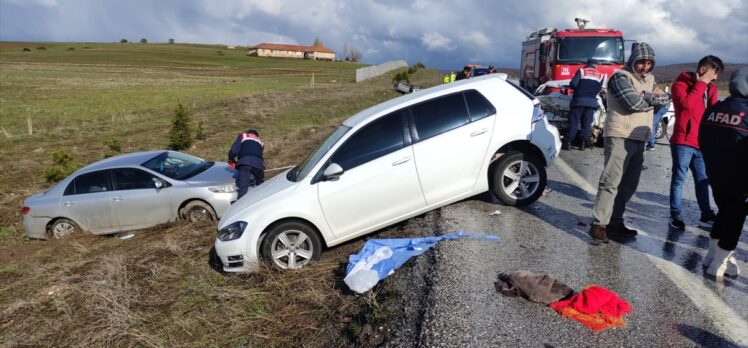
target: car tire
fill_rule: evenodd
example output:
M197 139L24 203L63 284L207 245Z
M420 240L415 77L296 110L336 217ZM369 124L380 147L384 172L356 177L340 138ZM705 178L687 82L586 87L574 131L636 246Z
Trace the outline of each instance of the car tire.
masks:
M187 221L191 223L202 221L214 221L218 219L214 211L210 205L204 202L200 201L191 201L183 207L180 211L180 218Z
M664 138L666 134L666 130L667 124L664 122L666 121L662 121L660 122L659 122L656 130L655 131L655 138L659 140L660 139Z
M298 269L303 267L312 262L319 260L321 254L322 244L319 236L316 230L308 224L297 221L290 221L276 225L270 230L262 241L261 252L264 261L273 268L278 269Z
M490 178L490 187L493 194L503 203L510 206L522 206L527 205L537 200L542 194L546 186L547 179L545 168L540 160L532 154L519 152L511 152L502 156L494 163Z
M64 238L72 234L78 233L81 231L79 227L76 223L71 220L65 218L61 218L54 221L54 223L50 226L49 231L49 235L51 238L58 239Z

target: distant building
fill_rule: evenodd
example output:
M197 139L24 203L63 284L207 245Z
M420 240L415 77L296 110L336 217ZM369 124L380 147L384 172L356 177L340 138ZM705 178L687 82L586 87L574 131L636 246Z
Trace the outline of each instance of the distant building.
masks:
M324 47L277 44L262 43L248 48L248 55L252 56L265 57L295 58L300 59L325 60L335 60L335 52L328 48Z

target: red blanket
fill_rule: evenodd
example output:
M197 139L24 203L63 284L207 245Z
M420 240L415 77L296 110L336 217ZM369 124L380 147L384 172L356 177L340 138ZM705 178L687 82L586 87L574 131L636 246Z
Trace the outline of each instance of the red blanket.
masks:
M587 287L580 293L575 294L566 300L563 300L551 303L549 306L562 316L571 318L578 321L594 331L600 331L614 326L619 327L624 325L623 317L632 311L631 306L625 301L619 298L616 293L602 287L592 285Z

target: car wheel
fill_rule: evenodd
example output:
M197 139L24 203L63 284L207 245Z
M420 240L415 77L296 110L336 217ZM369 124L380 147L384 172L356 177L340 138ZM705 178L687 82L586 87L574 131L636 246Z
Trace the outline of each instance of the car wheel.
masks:
M305 223L293 221L279 224L271 229L263 240L261 250L262 255L264 260L274 268L281 269L299 269L311 262L319 260L322 246L319 235L312 227Z
M183 219L193 223L200 221L211 221L218 220L215 213L210 205L201 201L192 201L183 207L180 212L180 217Z
M665 137L666 131L665 133L666 124L663 122L659 122L656 130L655 131L655 138L657 139L661 139Z
M504 155L498 159L493 167L491 178L491 190L496 197L505 204L512 206L520 206L527 205L537 200L541 196L546 185L546 171L541 161L531 154L518 152L513 152Z
M80 231L80 229L77 224L70 220L65 218L60 218L55 221L50 227L49 233L52 238L56 239L60 239L72 234L76 233Z

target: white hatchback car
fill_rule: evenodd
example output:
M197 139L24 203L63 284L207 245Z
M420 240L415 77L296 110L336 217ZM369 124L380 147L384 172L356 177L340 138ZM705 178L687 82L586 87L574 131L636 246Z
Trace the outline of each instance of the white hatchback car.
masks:
M559 131L546 122L538 100L500 75L486 75L480 77L437 86L399 97L364 110L345 121L297 166L253 189L229 208L219 222L215 250L224 272L252 272L262 259L275 267L285 269L299 268L320 257L322 248L333 246L423 213L489 190L507 205L526 205L538 199L546 185L546 167L554 161L560 149Z

